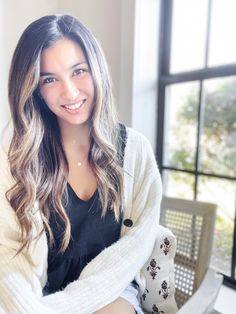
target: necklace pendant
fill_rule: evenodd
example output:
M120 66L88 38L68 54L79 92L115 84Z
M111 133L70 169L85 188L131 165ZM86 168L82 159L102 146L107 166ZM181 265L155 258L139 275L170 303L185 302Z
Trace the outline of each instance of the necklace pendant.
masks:
M79 167L83 165L81 164L83 163L79 162L77 164Z

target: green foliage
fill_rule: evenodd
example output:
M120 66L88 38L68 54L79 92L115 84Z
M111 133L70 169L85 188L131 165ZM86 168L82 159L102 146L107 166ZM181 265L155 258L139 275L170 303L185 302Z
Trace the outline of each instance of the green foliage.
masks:
M233 225L232 221L231 223L227 221L222 217L218 216L216 222L216 227L213 247L212 258L211 262L213 266L216 266L219 270L223 271L229 275L231 262L232 247L233 235Z
M216 83L217 80L209 80L205 86L205 92L201 116L200 153L200 170L208 172L232 176L236 176L236 79L224 79ZM196 132L198 125L199 104L198 93L196 89L191 89L184 99L177 113L176 124L172 130L172 141L169 156L169 161L170 165L182 169L195 170L196 138ZM222 271L229 274L231 261L233 232L233 221L227 220L225 214L217 217L216 228L212 258L212 264L217 267ZM181 186L192 188L193 183L190 175L183 176L181 172L173 172L172 175L172 189L177 188L182 192ZM214 189L215 194L220 188L219 195L220 204L218 214L226 213L229 211L227 200L224 200L225 195L224 191L227 187L219 187L218 181L213 181L211 185ZM208 177L201 177L202 182L204 180L208 181ZM203 191L212 195L212 191ZM220 200L220 194L222 194L222 200Z
M236 80L231 79L219 84L212 88L211 85L206 85L203 110L202 115L202 131L200 139L201 168L203 171L212 172L216 174L224 174L236 176ZM196 139L196 134L199 106L199 100L195 89L192 89L183 101L183 104L177 114L177 120L178 122L173 131L175 144L175 148L172 151L170 162L171 165L184 169L194 169L195 161L196 143L191 135L194 131Z

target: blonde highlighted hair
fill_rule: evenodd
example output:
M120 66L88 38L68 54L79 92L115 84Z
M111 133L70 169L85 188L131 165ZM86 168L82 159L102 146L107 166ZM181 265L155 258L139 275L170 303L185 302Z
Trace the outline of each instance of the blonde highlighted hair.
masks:
M45 228L53 241L52 233L49 222L51 210L56 211L62 219L65 225L65 232L61 246L62 252L68 246L71 234L70 223L64 208L67 200L67 186L68 164L61 140L60 131L56 117L48 108L39 94L40 58L43 50L53 45L62 38L67 38L79 44L87 60L93 79L95 92L94 107L90 119L90 142L89 161L97 178L100 201L104 216L108 208L113 208L117 220L119 217L120 209L122 205L123 185L123 172L119 160L119 129L112 94L111 80L103 53L98 43L92 34L80 21L69 15L49 15L41 18L29 25L21 36L14 53L9 76L9 101L14 130L8 153L10 168L15 183L5 195L15 211L21 228L22 248L27 247L33 240L33 227L34 223L32 210L37 202L42 215ZM38 230L37 239L43 230Z

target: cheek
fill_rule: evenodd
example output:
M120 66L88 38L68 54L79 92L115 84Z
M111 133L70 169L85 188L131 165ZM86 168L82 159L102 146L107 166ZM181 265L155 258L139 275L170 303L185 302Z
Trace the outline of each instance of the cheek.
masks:
M92 82L90 90L91 92L90 91L91 95L91 97L94 101L95 92L93 83Z
M94 92L95 88L94 87L94 83L92 77L90 77L86 80L85 84L87 91L88 94L90 94L90 96L93 100L94 98Z
M93 103L95 99L95 90L94 83L95 82L91 81L91 87L90 85L91 94L91 98L93 99Z
M50 107L51 106L56 102L56 95L57 95L56 91L52 88L53 89L42 89L41 91L41 95L46 104Z

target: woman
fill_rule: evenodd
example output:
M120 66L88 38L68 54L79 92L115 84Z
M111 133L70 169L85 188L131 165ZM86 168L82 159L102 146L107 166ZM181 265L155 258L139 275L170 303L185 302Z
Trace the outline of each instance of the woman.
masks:
M12 60L9 81L9 99L14 131L8 151L1 153L0 193L0 309L5 313L128 313L142 313L138 298L145 289L145 283L139 275L142 267L151 253L154 244L159 216L161 193L160 177L150 145L142 135L118 123L115 114L110 80L106 63L102 52L92 33L73 17L66 15L53 15L43 17L29 25L20 38Z

